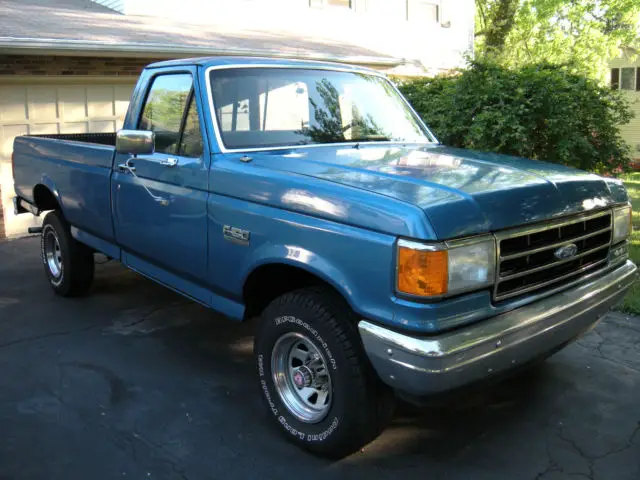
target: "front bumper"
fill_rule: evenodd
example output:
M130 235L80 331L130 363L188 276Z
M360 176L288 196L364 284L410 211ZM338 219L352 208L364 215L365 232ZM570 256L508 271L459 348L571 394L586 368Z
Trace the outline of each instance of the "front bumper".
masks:
M398 391L413 395L426 395L446 391L484 379L552 353L593 327L606 312L620 301L635 279L637 267L628 259L624 264L586 283L576 286L533 303L462 328L443 334L425 337L411 336L393 331L363 320L358 325L365 349L375 369L383 381Z

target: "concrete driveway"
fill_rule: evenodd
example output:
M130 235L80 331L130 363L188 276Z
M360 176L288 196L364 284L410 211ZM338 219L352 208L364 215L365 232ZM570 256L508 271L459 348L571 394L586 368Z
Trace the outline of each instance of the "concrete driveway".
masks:
M97 278L90 297L72 300L55 297L46 282L39 257L39 239L29 238L0 244L0 479L137 479L328 478L554 479L574 478L639 480L640 476L640 320L619 314L609 315L594 332L537 367L505 383L491 386L441 407L417 408L401 405L392 425L380 438L359 453L336 463L309 456L283 440L270 426L260 404L251 355L252 325L231 322L113 263L97 267Z

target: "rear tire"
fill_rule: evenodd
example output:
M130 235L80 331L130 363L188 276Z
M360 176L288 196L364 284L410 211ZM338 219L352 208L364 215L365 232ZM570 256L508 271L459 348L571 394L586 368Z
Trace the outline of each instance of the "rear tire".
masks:
M71 234L69 225L60 212L54 211L47 214L43 222L43 227L41 235L41 255L47 277L51 286L56 294L66 297L80 296L85 294L91 286L94 275L94 266L93 251L85 245L75 240Z
M274 300L263 312L254 347L262 396L269 415L280 432L297 445L319 455L335 458L341 458L358 450L378 436L391 418L394 404L393 393L377 377L362 346L352 312L339 297L327 289L309 288L288 293Z

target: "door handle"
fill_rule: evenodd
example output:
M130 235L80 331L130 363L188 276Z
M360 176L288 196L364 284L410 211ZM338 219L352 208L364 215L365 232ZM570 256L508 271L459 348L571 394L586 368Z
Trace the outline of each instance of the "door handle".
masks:
M178 159L176 158L168 158L165 160L163 160L159 163L162 165L171 168L175 167L178 163Z
M118 165L119 170L122 172L128 171L131 173L135 172L136 168L135 167L131 162L131 158L124 163Z

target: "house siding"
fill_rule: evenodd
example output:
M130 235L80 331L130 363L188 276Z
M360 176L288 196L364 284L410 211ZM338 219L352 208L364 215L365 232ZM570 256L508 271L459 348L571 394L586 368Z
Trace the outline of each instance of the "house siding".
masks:
M631 149L631 155L636 161L640 162L640 90L637 89L640 78L636 77L636 90L621 90L622 94L628 101L635 115L635 117L628 123L620 128L620 132L623 138L629 145ZM637 69L640 68L640 58L636 57L633 61L629 56L622 56L611 61L610 68L628 68L632 67L636 69L636 75L640 76L640 72Z

